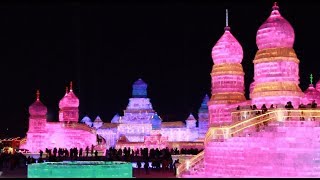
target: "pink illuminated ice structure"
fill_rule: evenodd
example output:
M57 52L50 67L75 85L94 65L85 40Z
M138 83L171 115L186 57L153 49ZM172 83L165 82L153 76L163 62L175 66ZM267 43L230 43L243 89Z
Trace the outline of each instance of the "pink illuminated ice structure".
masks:
M255 85L253 90L250 95L253 104L255 104L260 108L262 104L266 104L268 107L272 104L285 104L289 101L291 101L294 107L298 107L300 100L303 96L303 94L299 86L299 60L296 55L293 46L295 36L293 28L287 20L282 17L279 11L279 7L275 4L272 9L271 15L267 19L260 27L257 33L256 42L259 49L253 62L254 64L254 79Z
M210 115L210 124L218 124L229 123L231 120L230 111L238 105L238 103L245 102L246 100L244 94L244 74L243 69L241 63L243 56L243 52L242 48L240 44L237 40L231 33L227 22L224 33L215 45L212 50L212 58L214 63L211 74L212 82L211 80L212 86L211 90L212 94L210 101L208 103Z
M254 81L250 86L250 95L252 102L248 99L247 104L240 101L228 101L222 98L216 99L218 93L226 92L225 98L230 98L229 93L238 91L226 89L222 91L223 87L234 87L238 82L227 84L225 79L216 80L218 75L226 73L223 68L212 72L212 96L209 105L210 120L211 124L205 138L205 150L179 166L177 170L178 177L204 177L208 178L215 177L236 177L240 178L247 177L320 177L320 124L320 110L316 108L297 109L299 102L317 100L319 96L320 81L314 89L312 82L309 88L303 94L299 86L299 71L298 60L293 49L294 35L292 27L279 13L276 3L269 18L259 29L257 36L258 51L254 61ZM231 57L241 57L236 50L227 49L239 47L227 31L213 49L215 66L231 61ZM296 109L290 110L279 107L263 113L241 107L245 105L256 104L260 109L261 105L280 104L285 105L287 101L291 101ZM231 105L241 105L239 110L231 109ZM227 52L235 53L234 56L225 57ZM220 121L229 122L224 124L216 123ZM221 53L222 59L215 53ZM231 62L240 63L239 59ZM230 47L226 46L227 42L231 43Z
M70 93L66 87L66 93L64 97L60 100L59 105L60 110L59 113L59 121L69 121L78 122L79 117L78 116L79 99L76 96L73 92L72 83L71 81L70 86Z
M96 131L84 124L77 123L79 101L72 91L72 85L70 88L70 92L67 91L65 96L60 102L59 107L61 108L59 114L59 122L47 122L47 109L40 100L40 94L37 90L37 98L35 102L29 107L29 126L26 139L20 146L20 148L27 149L31 152L38 153L40 150L45 151L46 148L50 149L57 148L67 148L69 149L74 147L81 148L91 147L91 145L96 145Z
M305 95L304 98L303 97L301 101L304 105L311 104L314 100L318 105L320 102L320 93L314 86L312 82L313 81L313 77L311 73L310 78L310 84L308 88L304 92Z

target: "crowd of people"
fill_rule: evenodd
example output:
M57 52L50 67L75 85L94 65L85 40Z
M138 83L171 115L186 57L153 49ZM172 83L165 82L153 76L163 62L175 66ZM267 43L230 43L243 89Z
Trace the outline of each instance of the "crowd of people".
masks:
M27 157L21 153L17 152L12 154L10 153L1 153L0 158L0 172L3 167L8 168L11 170L15 169L17 167L22 167L27 164L47 162L56 162L69 160L88 161L96 160L109 161L117 161L136 162L137 167L139 173L141 168L145 168L145 173L148 174L151 168L156 170L169 171L176 173L176 168L180 162L179 163L179 159L173 161L172 155L178 155L189 154L196 155L204 149L199 150L196 148L191 148L189 149L183 148L179 150L178 148L172 149L167 148L161 149L155 148L147 149L149 148L130 149L130 147L121 149L118 149L111 147L105 151L104 156L98 156L97 150L93 150L93 145L90 149L88 146L85 150L76 148L67 149L65 148L56 148L50 149L46 148L45 154L41 149L39 153L39 158L36 159L30 156ZM151 166L148 166L150 162Z

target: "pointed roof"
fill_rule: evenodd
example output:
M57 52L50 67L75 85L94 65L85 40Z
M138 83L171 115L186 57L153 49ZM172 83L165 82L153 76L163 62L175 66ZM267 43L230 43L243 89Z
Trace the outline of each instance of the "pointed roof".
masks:
M156 115L158 114L156 112L152 117L151 121L152 125L152 129L154 130L161 129L162 118L161 120L160 116Z
M147 85L140 77L138 80L133 83L132 90L132 96L135 98L146 98L147 96Z
M75 94L73 93L72 82L70 82L70 91L68 92L66 87L66 92L65 96L61 99L59 103L59 107L60 109L66 107L79 107L79 100Z
M119 123L119 121L120 117L118 113L112 118L111 123Z
M294 30L291 25L286 19L282 17L279 11L279 7L276 2L275 2L270 15L267 19L259 28L257 32L256 41L256 43L259 49L278 48L285 47L292 48L294 43L295 35Z
M220 38L212 49L212 58L214 62L214 64L231 63L241 63L241 62L243 58L243 51L242 47L238 41L232 34L229 27L226 27L224 33Z
M133 83L133 86L147 86L147 85L140 77L138 80Z
M103 122L99 116L97 116L94 121L95 122Z
M45 116L47 113L47 108L40 100L40 92L41 91L37 90L36 95L36 101L29 106L29 114L35 116Z
M196 121L196 120L192 114L191 112L189 116L186 120L187 121Z
M84 122L82 123L87 122L92 122L90 118L86 115L87 116L83 117L83 119L79 122Z
M201 104L201 106L199 110L199 112L207 112L208 110L208 105L207 104L209 100L209 98L208 94L206 94Z
M156 112L152 117L152 120L158 120L162 121L162 120L159 115L158 116Z

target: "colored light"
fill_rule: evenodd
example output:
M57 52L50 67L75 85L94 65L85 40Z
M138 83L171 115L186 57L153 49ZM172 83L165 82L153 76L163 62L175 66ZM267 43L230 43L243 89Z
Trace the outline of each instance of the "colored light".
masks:
M64 161L62 162L49 162L29 164L28 167L28 178L132 178L132 165L131 163L115 161L110 162L98 161Z

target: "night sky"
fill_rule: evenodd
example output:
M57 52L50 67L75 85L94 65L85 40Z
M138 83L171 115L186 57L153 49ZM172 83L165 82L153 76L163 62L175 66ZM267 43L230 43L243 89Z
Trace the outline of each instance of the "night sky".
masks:
M157 1L153 2L137 1L105 2L101 1L86 2L44 3L40 2L28 3L0 3L0 78L1 82L0 97L1 121L0 135L15 136L24 136L28 128L28 108L35 100L36 89L40 89L41 101L47 106L49 121L58 121L58 103L65 93L65 88L72 80L74 85L74 91L80 100L80 120L87 114L93 121L98 114L104 122L110 122L112 117L117 113L122 114L128 103L131 94L133 82L141 77L148 85L148 95L154 108L164 121L185 120L191 111L197 118L197 112L206 93L210 95L211 81L210 74L212 67L211 49L224 32L225 20L225 9L229 8L229 23L232 33L242 45L244 53L242 64L245 72L246 95L248 99L248 88L253 79L253 61L257 48L255 40L257 30L270 14L272 9L273 1L214 1L205 1ZM316 62L320 59L319 54L320 30L318 25L320 4L308 2L279 1L280 13L292 24L296 36L294 48L300 61L300 78L302 91L306 89L309 83L309 74L313 72L316 83L320 78L320 72Z

